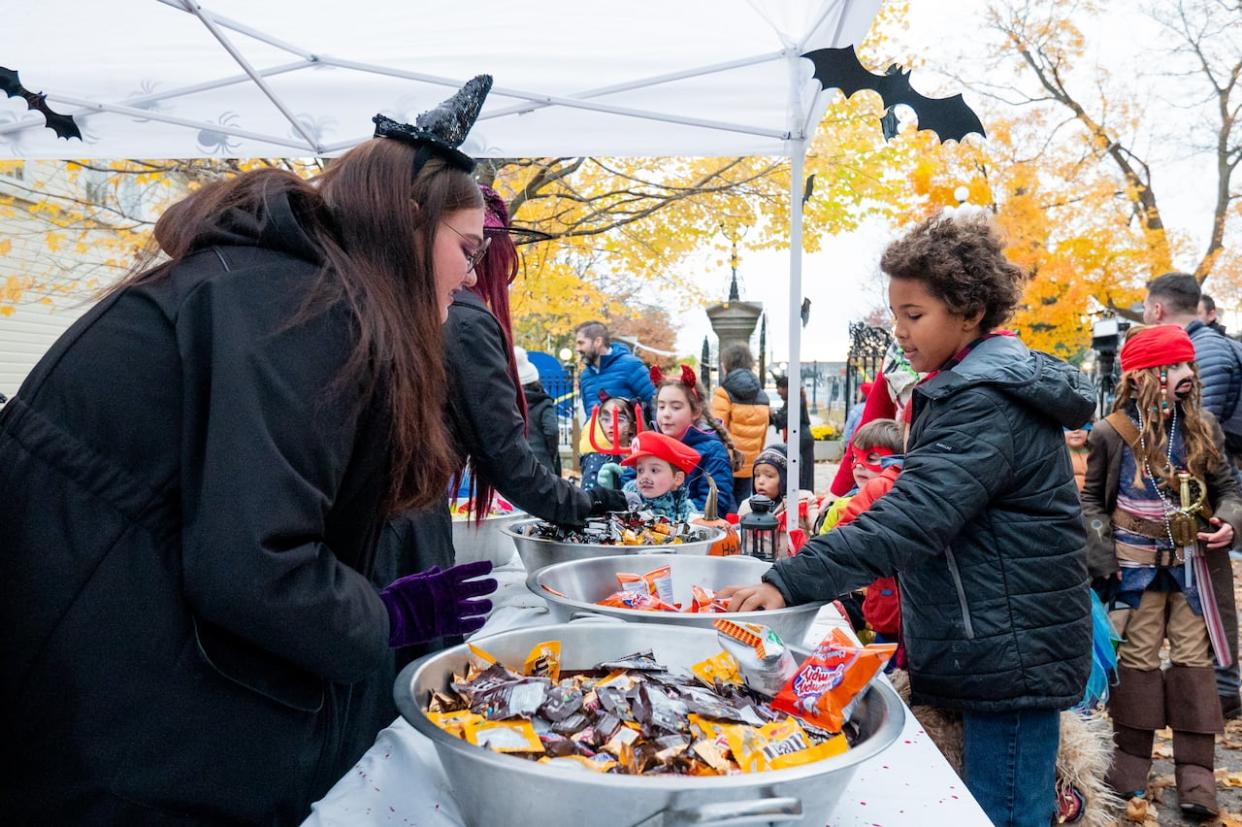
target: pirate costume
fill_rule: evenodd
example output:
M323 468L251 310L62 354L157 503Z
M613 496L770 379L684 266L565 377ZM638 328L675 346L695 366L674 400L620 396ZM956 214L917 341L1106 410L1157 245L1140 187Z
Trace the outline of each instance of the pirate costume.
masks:
M1194 346L1181 327L1168 325L1144 329L1129 339L1120 354L1123 373L1160 368L1161 402L1145 411L1133 400L1109 416L1092 434L1089 471L1083 498L1088 531L1096 541L1110 528L1114 572L1102 581L1114 609L1120 605L1123 641L1118 652L1118 682L1108 703L1117 747L1108 784L1127 799L1143 799L1151 764L1154 730L1172 728L1179 802L1187 815L1205 816L1217 813L1214 775L1214 735L1224 730L1216 695L1212 653L1228 655L1206 561L1207 549L1197 538L1200 531L1214 531L1208 524L1214 502L1233 511L1241 504L1231 476L1223 486L1217 474L1204 481L1189 474L1184 436L1185 406L1168 403L1168 367L1195 360ZM1153 417L1163 420L1166 446L1158 468L1149 459L1143 429ZM1168 639L1171 665L1162 672L1160 650ZM1104 470L1117 466L1115 480Z

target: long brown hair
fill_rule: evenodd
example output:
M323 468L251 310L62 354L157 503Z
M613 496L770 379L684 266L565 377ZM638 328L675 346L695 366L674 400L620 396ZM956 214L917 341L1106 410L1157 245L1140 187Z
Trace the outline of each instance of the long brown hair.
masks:
M1135 453L1140 474L1143 467L1149 468L1172 491L1179 490L1175 474L1168 462L1168 437L1161 409L1162 392L1159 368L1154 367L1123 373L1118 387L1114 411L1127 411L1132 403L1140 414L1142 445ZM1200 391L1201 387L1197 366L1192 363L1193 389L1189 396L1178 403L1178 422L1181 429L1186 468L1194 476L1205 480L1209 470L1219 470L1223 460L1214 440L1212 431L1202 412Z
M335 306L346 306L354 320L357 340L330 393L361 387L376 395L390 417L390 480L384 504L389 512L427 507L444 498L456 460L443 418L445 387L439 301L433 268L435 235L444 214L483 206L477 185L469 175L432 158L412 177L416 149L393 140L373 139L352 149L312 182L278 169L255 170L210 183L168 209L158 221L149 253L115 289L162 278L173 264L203 246L240 214L256 220L260 228L272 220L270 205L286 198L302 231L321 255L322 268L291 326ZM165 254L170 260L150 268L156 253Z

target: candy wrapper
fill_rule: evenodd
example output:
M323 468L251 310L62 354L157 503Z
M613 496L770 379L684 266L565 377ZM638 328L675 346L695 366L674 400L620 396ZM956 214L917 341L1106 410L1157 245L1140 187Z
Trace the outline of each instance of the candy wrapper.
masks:
M728 611L728 599L717 597L713 591L699 585L695 585L691 587L692 600L689 612L694 613L720 613Z
M596 602L596 605L617 608L623 608L644 611L662 611L675 612L679 611L678 606L664 602L660 597L641 591L620 591L612 594L602 600Z
M547 677L554 683L559 679L560 669L560 641L548 641L536 645L531 651L524 665L524 674L528 676Z
M543 753L544 748L530 721L483 721L475 723L469 723L464 726L466 740L473 744L499 752Z
M738 623L722 619L714 622L721 644L737 661L743 680L749 688L767 697L773 697L798 669L797 662L776 633L768 627L760 624Z
M664 565L645 574L643 578L647 585L650 592L658 597L667 604L675 605L671 566Z
M446 733L480 747L569 771L649 775L713 776L780 769L830 757L847 748L852 727L843 738L780 713L743 682L734 657L725 651L694 666L694 675L666 669L649 650L636 652L568 673L560 670L561 642L547 641L534 645L520 674L477 646L468 651L467 675L455 675L449 686L429 691L425 713L430 721ZM738 631L758 637L767 656L784 646L762 635L762 627ZM755 640L744 644L754 652Z
M896 650L896 644L876 644L859 647L842 629L833 629L779 691L771 704L774 709L798 716L831 732L839 732L848 720L861 693Z

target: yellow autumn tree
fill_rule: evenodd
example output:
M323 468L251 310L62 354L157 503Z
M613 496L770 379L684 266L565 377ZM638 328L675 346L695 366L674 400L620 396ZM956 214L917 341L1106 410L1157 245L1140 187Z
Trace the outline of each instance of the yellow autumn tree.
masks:
M1131 316L1148 280L1177 267L1193 273L1219 295L1236 297L1242 276L1242 200L1236 171L1242 156L1242 82L1242 9L1202 0L1180 0L1158 19L1168 37L1164 53L1152 57L1177 73L1177 93L1184 98L1207 101L1208 116L1174 142L1173 151L1182 155L1205 148L1215 159L1216 178L1200 188L1211 225L1197 244L1186 227L1170 227L1153 167L1141 151L1145 113L1133 84L1123 84L1086 61L1082 24L1093 15L1107 15L1114 6L1101 2L1079 3L1073 15L1048 5L1009 0L990 5L984 21L994 36L987 72L1015 78L1010 84L978 84L989 139L944 147L927 144L909 173L912 187L924 200L911 217L957 203L955 189L966 185L970 203L991 211L1009 239L1008 255L1034 275L1014 323L1033 346L1073 358L1089 346L1092 315L1113 312Z

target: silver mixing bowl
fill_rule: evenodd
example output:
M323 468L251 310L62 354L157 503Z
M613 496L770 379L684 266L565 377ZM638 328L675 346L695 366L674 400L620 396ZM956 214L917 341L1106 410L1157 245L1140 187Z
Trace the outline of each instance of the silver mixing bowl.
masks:
M430 690L446 690L454 671L465 672L468 656L465 644L423 658L406 667L395 682L394 697L401 714L416 730L433 741L466 824L481 827L529 821L547 825L657 827L775 823L818 827L827 823L835 805L858 766L877 757L895 742L904 724L904 709L894 691L882 681L874 682L859 700L852 720L860 726L860 741L847 753L795 768L721 777L627 776L552 767L478 747L439 729L422 711ZM473 641L506 664L521 664L535 643L558 639L562 646L562 669L588 669L602 661L649 648L663 665L682 670L721 651L715 631L671 626L662 627L602 621L545 626L508 631ZM799 660L810 654L806 649L792 647Z
M515 509L514 511L490 516L477 523L471 518L453 518L452 523L452 538L455 554L455 562L459 564L481 560L489 560L495 566L503 565L512 558L514 551L513 541L501 531L506 526L530 517L526 513Z
M620 571L641 574L664 565L671 567L675 601L688 608L692 599L691 586L698 585L715 591L725 586L757 584L771 565L750 556L720 557L640 554L590 558L555 564L530 573L526 581L529 590L547 601L553 619L563 623L591 612L631 622L709 628L715 620L724 619L768 625L788 644L800 645L824 602L810 603L770 611L700 614L646 611L599 606L595 603L620 589L616 576ZM561 598L544 589L545 584L566 596Z
M502 532L512 539L527 571L533 572L550 565L570 560L587 559L629 553L636 554L707 555L712 545L723 538L724 533L721 529L704 526L695 526L704 539L661 546L627 546L578 543L564 543L538 537L526 536L521 533L523 528L540 522L536 518L508 523L501 528Z

